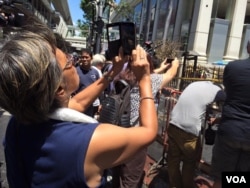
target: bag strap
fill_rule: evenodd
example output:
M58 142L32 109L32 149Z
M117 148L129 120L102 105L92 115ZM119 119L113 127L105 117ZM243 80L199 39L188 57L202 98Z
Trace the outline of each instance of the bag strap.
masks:
M116 81L119 82L120 82L126 86L130 85L128 83L128 82L123 79L119 79L119 80Z
M131 126L135 126L137 123L139 119L139 116L138 116Z

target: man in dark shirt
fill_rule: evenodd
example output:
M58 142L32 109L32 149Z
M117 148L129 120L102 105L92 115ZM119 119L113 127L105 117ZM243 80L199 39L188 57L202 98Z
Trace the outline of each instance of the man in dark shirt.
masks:
M212 173L215 178L214 188L221 188L221 172L229 172L236 171L241 172L246 171L250 171L250 103L250 58L241 60L236 60L228 63L224 69L223 82L227 96L223 107L222 114L222 118L220 124L218 128L217 135L215 143L213 150L212 165ZM247 45L247 51L250 55L250 39Z
M80 92L81 91L94 82L100 78L99 74L97 70L91 66L92 56L93 56L91 51L87 49L83 49L81 52L81 56L79 58L79 66L77 66L77 72L79 76L80 80L79 88L78 89L76 93ZM94 108L93 105L90 105L86 111L84 112L85 114L93 117L94 116L93 112Z

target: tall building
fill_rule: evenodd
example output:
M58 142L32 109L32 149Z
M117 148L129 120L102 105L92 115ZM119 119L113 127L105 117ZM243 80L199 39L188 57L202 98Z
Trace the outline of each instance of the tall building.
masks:
M80 29L73 25L69 8L68 1L69 0L21 0L9 1L5 0L0 2L0 5L2 9L6 9L7 11L10 2L12 3L11 6L21 6L28 9L32 14L37 17L43 22L49 26L53 31L61 35L67 41L71 44L72 50L79 50L86 47L86 38L78 36L77 37L77 33L79 33L82 31ZM4 32L4 28L0 30Z
M134 10L134 22L136 23L137 33L142 36L144 41L152 41L168 39L181 42L183 45L183 50L197 54L199 62L207 63L211 63L223 60L226 61L247 57L246 46L248 39L250 39L250 0L125 0L131 5ZM113 22L122 20L119 14L114 13L111 16L111 21Z

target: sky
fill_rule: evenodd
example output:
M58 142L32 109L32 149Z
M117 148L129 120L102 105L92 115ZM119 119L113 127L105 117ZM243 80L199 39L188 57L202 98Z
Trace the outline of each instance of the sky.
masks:
M68 0L68 3L69 7L72 20L75 26L75 22L76 24L78 19L83 20L83 11L81 10L80 5L81 0ZM120 1L121 0L116 0L116 3L119 3Z
M75 25L78 19L83 20L83 12L80 7L80 4L81 0L68 0L68 3L69 7L72 20L74 24Z

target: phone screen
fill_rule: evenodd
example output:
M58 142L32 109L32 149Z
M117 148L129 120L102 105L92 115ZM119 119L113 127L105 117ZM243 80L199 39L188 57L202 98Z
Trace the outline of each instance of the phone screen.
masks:
M121 37L122 45L124 52L125 55L131 55L133 49L135 49L135 43L136 39L135 32L135 25L133 23L129 22L130 23L125 23L121 25Z
M108 37L107 35L108 41L108 55L111 59L116 56L118 55L120 46L121 46L120 33L120 27L119 25L109 24L107 25L107 29Z
M113 58L113 57L117 56L119 52L119 48L122 46L124 54L125 55L131 55L133 48L134 50L136 45L135 42L136 40L135 27L134 23L130 22L117 22L115 23L107 24L107 29L108 37L107 35L108 41L108 49L109 57Z

